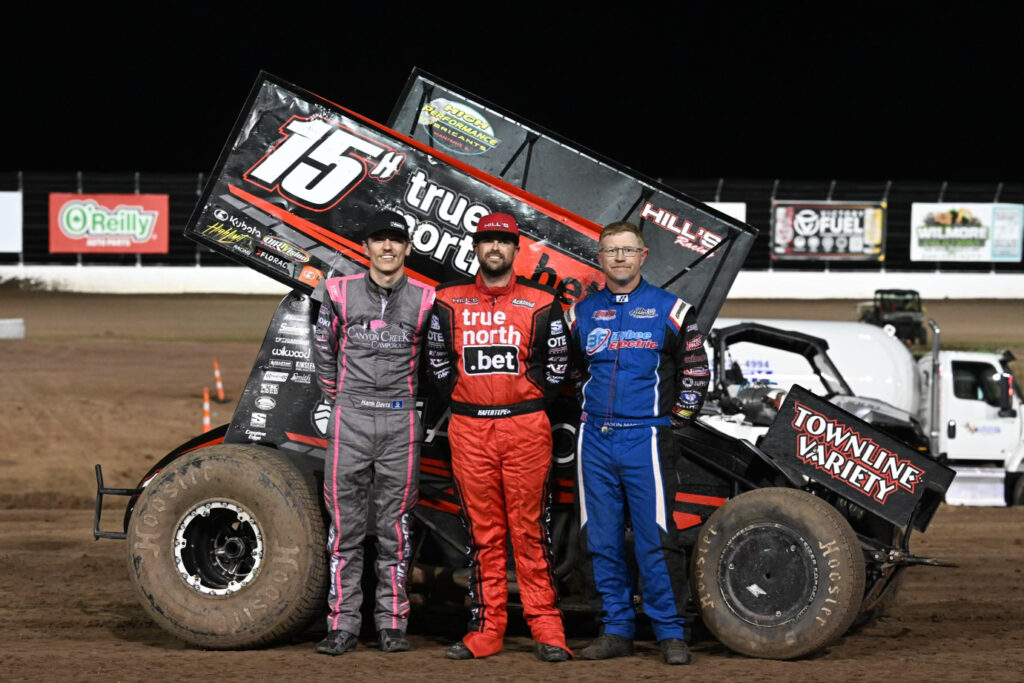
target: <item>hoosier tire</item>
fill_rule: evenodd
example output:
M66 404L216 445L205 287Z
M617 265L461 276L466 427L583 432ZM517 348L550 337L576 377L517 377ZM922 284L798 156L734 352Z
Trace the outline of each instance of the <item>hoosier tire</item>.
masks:
M221 445L200 449L173 462L144 489L133 511L127 534L127 556L130 579L145 610L160 626L185 641L210 649L250 648L266 645L302 631L323 609L327 581L325 527L313 479L272 449L246 445Z
M750 491L728 501L709 518L700 532L691 567L693 589L703 621L716 638L733 651L749 656L776 659L793 659L813 653L845 633L857 615L864 595L865 567L859 541L848 523L834 507L802 490L782 488L767 488Z

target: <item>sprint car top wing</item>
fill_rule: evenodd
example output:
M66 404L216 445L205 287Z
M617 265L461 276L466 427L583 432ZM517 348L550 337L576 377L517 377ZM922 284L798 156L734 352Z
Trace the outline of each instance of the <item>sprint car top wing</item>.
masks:
M600 225L624 219L640 225L650 252L642 273L648 280L677 294L699 308L699 326L704 335L709 331L757 235L754 228L545 129L417 68L413 70L387 124L405 135ZM576 254L588 259L593 252ZM608 131L618 130L614 121Z
M413 251L406 263L408 274L432 284L475 274L478 266L472 247L472 235L481 216L496 210L513 214L521 225L521 252L516 262L517 273L558 289L565 303L573 302L604 282L595 262L598 225L357 114L266 73L260 73L184 232L188 237L300 291L310 292L325 276L351 274L368 266L361 242L367 219L384 208L403 214L410 225Z

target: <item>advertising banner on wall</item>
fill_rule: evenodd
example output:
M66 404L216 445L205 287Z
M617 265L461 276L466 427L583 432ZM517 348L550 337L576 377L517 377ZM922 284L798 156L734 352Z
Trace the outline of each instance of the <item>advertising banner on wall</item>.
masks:
M390 127L404 135L600 225L625 220L639 225L650 252L643 269L644 278L698 306L700 330L708 332L758 232L733 213L705 204L622 165L439 78L415 68L387 122ZM609 135L635 136L637 131L616 121L609 124Z
M22 193L17 191L2 191L0 195L0 253L20 253L23 249L23 214Z
M772 260L883 261L885 256L885 222L886 204L882 202L847 202L774 200L772 204Z
M743 223L747 223L747 206L746 202L712 202L706 202L707 206L711 208L735 219Z
M911 261L1016 262L1021 260L1024 241L1024 204L968 203L913 203L911 211L911 238L910 257Z
M168 250L169 225L168 212L168 194L94 194L49 193L49 253L167 254Z

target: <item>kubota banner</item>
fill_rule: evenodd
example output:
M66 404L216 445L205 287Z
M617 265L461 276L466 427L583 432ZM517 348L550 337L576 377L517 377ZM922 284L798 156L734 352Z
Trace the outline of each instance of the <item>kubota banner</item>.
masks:
M368 265L361 244L368 219L384 208L402 213L410 227L412 253L406 263L409 274L431 284L474 275L478 267L471 241L480 217L496 210L514 215L522 232L516 272L558 289L565 303L573 302L604 281L596 262L596 225L424 146L359 115L269 75L261 73L185 231L189 237L301 291L309 292L326 275L355 273Z
M758 232L747 224L604 157L440 79L415 68L387 123L395 130L600 225L626 219L640 226L650 252L643 270L644 277L657 286L664 287L698 307L700 329L707 334ZM609 135L635 135L635 129L615 117L609 117ZM575 253L578 258L593 258L593 250ZM636 143L656 147L657 143L644 138ZM590 115L597 115L598 104L592 104Z
M167 254L168 250L168 194L93 194L49 193L49 253Z

